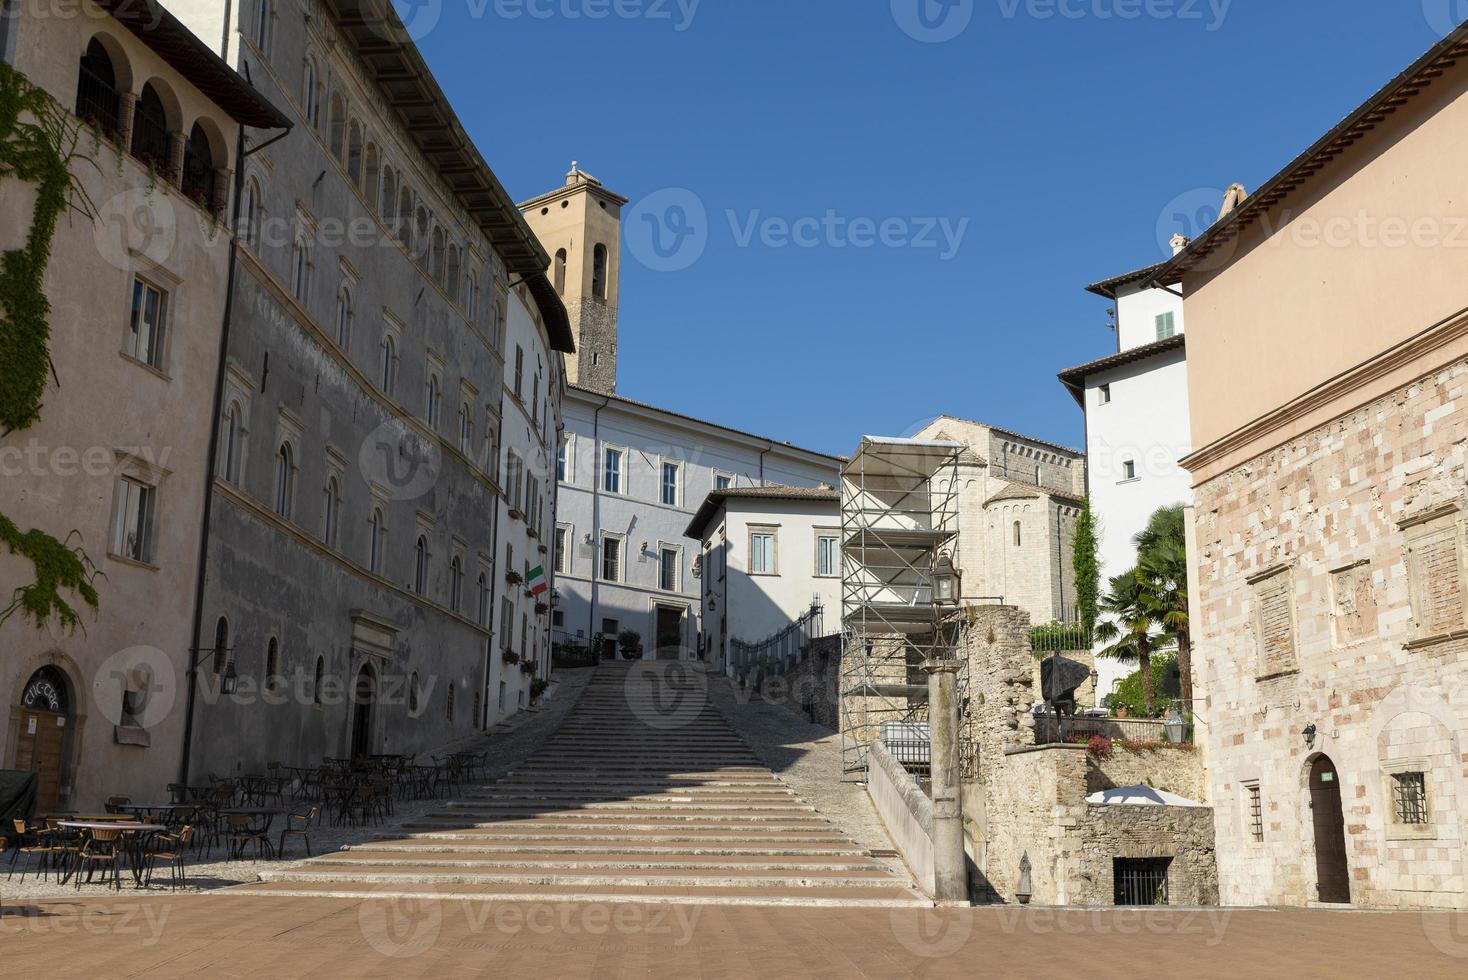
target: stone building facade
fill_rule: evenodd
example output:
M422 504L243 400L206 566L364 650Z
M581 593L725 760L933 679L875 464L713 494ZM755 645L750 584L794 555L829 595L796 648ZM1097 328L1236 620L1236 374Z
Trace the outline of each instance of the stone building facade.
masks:
M942 415L919 432L915 438L958 441L969 448L960 458L958 473L959 553L953 560L963 574L963 593L969 601L1008 604L1026 610L1035 623L1076 620L1076 604L1072 565L1075 522L1080 513L1085 489L1085 456L1079 452L980 423Z
M226 26L220 5L181 3L199 37L224 38L228 53L297 123L291 138L261 149L245 167L237 276L218 424L206 581L194 645L202 658L188 775L260 772L267 763L314 764L325 756L426 752L502 717L494 672L505 569L496 521L508 489L498 463L506 425L507 340L514 287L556 352L573 350L568 318L545 274L550 260L466 135L391 5L382 0L288 3L246 0ZM230 671L241 679L235 696L217 694ZM560 389L547 374L545 396L557 400Z
M1392 224L1447 221L1467 159L1460 135L1468 119L1468 31L1456 30L1157 274L1159 282L1183 286L1188 313L1189 381L1195 452L1184 461L1196 481L1196 508L1189 547L1197 713L1216 817L1221 892L1226 904L1348 903L1368 907L1468 907L1465 860L1468 706L1468 615L1465 552L1468 325L1461 296L1468 255L1412 235L1390 238Z
M56 101L81 130L73 172L97 210L95 221L64 213L56 225L43 288L50 304L50 370L36 423L0 435L0 510L23 534L35 528L86 552L99 574L95 615L74 594L61 594L81 614L81 628L40 630L18 609L0 627L1 768L36 771L41 809L91 812L113 793L160 793L176 772L185 723L180 680L188 667L211 428L208 409L219 362L231 243L223 223L232 203L238 130L263 140L289 124L285 117L177 22L151 4L81 3L66 17L26 4L0 10L0 58ZM36 220L36 189L10 174L0 178L0 251L23 248ZM32 563L0 546L0 581L7 606L15 588L38 580ZM8 384L17 365L4 364L0 370Z

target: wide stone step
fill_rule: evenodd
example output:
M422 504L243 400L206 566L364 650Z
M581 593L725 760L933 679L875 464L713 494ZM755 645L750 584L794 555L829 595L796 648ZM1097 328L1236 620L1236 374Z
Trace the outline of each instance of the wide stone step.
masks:
M761 815L782 812L815 812L814 806L802 804L789 796L771 801L696 802L686 797L669 797L644 801L604 800L579 803L559 800L553 812L571 815L581 815L589 813L632 813L659 812L671 815L709 813ZM508 797L491 806L485 803L455 802L446 803L444 812L457 816L473 814L498 815L506 813L547 812L547 807L533 800Z
M531 852L497 858L470 852L401 853L358 848L315 861L310 867L379 868L402 866L442 868L468 868L490 872L517 873L526 869L563 871L625 871L756 870L772 872L837 871L859 870L887 874L889 869L870 858L860 855L797 855L780 857L761 855L656 855L616 852L576 855Z
M530 861L542 856L615 855L671 856L684 859L697 857L766 859L785 860L798 858L866 860L870 855L850 844L829 845L794 842L782 845L771 841L758 845L709 842L671 842L664 844L642 844L617 841L604 844L555 839L538 839L532 842L513 841L483 843L462 839L414 838L354 845L345 848L343 853L366 851L376 854L401 854L512 855Z
M791 844L802 842L817 844L850 844L849 840L831 827L803 827L794 829L763 828L757 838L752 838L746 827L735 825L719 828L672 826L621 828L615 839L624 844L702 842L734 843ZM392 839L414 840L421 839L466 841L528 841L538 845L566 841L601 842L609 839L603 827L582 825L504 824L457 828L429 826L409 833Z
M813 887L832 884L845 888L889 888L894 880L885 870L807 870L783 872L752 868L705 870L700 869L636 870L542 871L530 868L500 870L488 868L445 867L430 865L367 865L332 867L319 864L308 864L294 869L266 869L260 872L262 881L343 881L373 884L519 884L566 888L618 886L675 887L685 884L707 887L735 886L788 887Z
M396 887L350 882L281 882L250 884L203 894L251 895L283 898L316 897L346 900L396 900L401 899L500 902L584 903L713 905L720 906L916 908L931 907L933 903L911 889L895 884L882 889L833 887L816 888L770 887L749 885L714 887L684 884L666 887L636 886L603 886L558 890L537 886L498 884L460 884L453 887Z

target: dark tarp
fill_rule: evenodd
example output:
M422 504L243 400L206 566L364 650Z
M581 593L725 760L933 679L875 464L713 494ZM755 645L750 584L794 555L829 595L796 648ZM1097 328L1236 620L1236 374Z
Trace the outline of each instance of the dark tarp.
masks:
M1090 678L1090 670L1085 664L1067 658L1051 656L1041 662L1041 681L1042 693L1046 702L1053 706L1065 704L1073 709L1074 692Z
M14 838L13 819L29 819L34 816L37 800L38 778L35 772L12 770L0 770L0 831L8 838Z

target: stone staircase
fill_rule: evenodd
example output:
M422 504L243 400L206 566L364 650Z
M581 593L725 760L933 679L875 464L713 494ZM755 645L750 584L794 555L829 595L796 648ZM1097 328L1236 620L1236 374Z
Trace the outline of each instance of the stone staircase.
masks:
M765 767L707 701L704 678L678 664L608 663L601 665L564 724L529 761L502 778L476 787L393 833L299 865L267 871L262 882L228 890L232 894L348 897L391 896L485 900L661 902L698 904L902 907L929 905L905 871L863 849L796 796Z

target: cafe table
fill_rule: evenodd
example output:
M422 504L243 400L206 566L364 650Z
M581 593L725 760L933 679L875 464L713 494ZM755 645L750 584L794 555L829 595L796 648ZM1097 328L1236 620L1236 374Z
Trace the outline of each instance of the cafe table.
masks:
M122 833L120 850L127 856L136 887L141 887L146 869L146 843L154 834L168 830L164 825L131 821L74 819L56 821L58 827L81 831L84 836L95 830L116 830ZM77 869L69 869L62 881L66 882Z
M275 818L289 812L282 808L272 807L233 807L220 809L219 814L224 817L235 816L242 816L248 819L248 833L263 844L263 851L271 857L275 857L275 849L270 837L270 830ZM238 857L243 858L243 844L238 851Z

